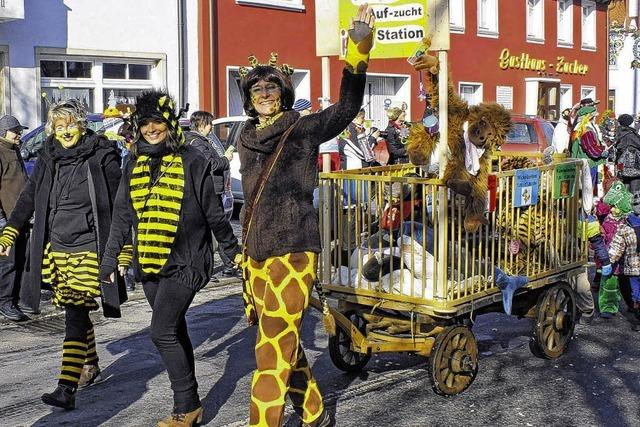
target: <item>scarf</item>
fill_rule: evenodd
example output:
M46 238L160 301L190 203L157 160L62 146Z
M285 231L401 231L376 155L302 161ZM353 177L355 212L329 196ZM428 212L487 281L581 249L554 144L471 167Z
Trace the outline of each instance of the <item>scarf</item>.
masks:
M136 142L136 151L139 156L144 156L148 158L148 165L152 182L156 180L160 170L160 165L164 156L171 154L171 150L166 141L166 139L158 144L150 144L143 139L141 139Z
M137 251L140 265L143 272L147 274L158 274L168 260L175 238L180 217L185 181L182 159L178 153L170 153L163 156L150 157L145 154L140 154L132 171L129 187L132 204L138 218ZM158 162L156 177L151 174L151 161ZM163 151L155 148L154 153Z
M276 121L269 126L262 129L256 129L257 119L248 121L243 129L238 142L244 147L250 150L259 152L264 154L268 154L274 151L281 137L288 128L296 122L299 117L299 113L293 110L289 110L284 112Z
M63 165L77 163L81 162L93 155L99 144L99 138L94 138L84 134L80 139L77 144L70 148L66 148L52 135L45 144L45 148L48 155L55 162Z
M480 168L480 159L485 152L485 148L479 148L472 143L469 139L468 134L468 122L465 122L463 126L464 133L465 151L465 168L471 175L476 176Z

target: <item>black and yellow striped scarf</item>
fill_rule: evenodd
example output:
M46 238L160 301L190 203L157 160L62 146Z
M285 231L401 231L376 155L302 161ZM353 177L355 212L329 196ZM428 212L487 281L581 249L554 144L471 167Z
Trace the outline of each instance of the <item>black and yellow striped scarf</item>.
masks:
M167 261L175 238L178 225L185 184L183 164L180 155L174 153L163 156L157 181L151 185L150 156L140 155L132 172L130 184L130 191L132 202L138 218L138 228L137 245L138 259L143 272L149 274L158 274Z

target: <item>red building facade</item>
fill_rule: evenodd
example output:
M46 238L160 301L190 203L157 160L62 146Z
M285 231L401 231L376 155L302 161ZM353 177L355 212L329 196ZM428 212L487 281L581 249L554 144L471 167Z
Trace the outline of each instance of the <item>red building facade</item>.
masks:
M607 1L583 0L450 0L451 32L450 67L454 85L470 103L498 101L514 112L540 115L555 120L561 109L587 97L607 99ZM298 98L308 98L317 109L321 95L321 59L315 55L315 0L199 0L201 108L212 110L218 116L242 114L237 68L247 64L247 56L254 53L261 62L267 62L271 51L279 53L279 61L288 63L296 69L293 79ZM406 103L411 119L417 119L424 109L417 98L420 79L404 58L371 61L364 102L367 115L378 125L384 124L384 106ZM331 103L337 99L343 64L337 57L330 57Z

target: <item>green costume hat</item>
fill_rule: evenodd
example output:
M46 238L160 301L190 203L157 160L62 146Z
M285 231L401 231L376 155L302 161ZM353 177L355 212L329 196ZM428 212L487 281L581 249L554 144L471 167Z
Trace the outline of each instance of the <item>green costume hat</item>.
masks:
M613 207L613 212L616 217L628 216L633 210L633 196L621 181L615 181L603 199L603 202Z

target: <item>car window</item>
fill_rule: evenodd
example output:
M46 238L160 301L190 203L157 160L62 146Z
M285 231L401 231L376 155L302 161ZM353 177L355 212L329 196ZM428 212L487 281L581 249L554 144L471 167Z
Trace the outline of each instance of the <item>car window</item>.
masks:
M96 132L100 130L103 126L103 121L88 121L88 128Z
M542 122L539 124L541 124L547 143L547 145L552 145L553 136L554 132L554 128L550 123L546 122Z
M507 143L524 144L537 143L537 139L534 127L532 124L524 123L513 123L512 129L509 132L507 136Z
M237 126L233 129L233 131L230 136L231 139L228 142L228 144L232 144L233 145L237 148L237 141L246 123L247 122L237 122Z
M213 127L213 134L222 142L225 147L227 147L227 141L232 131L234 126L238 122L222 122L224 123L215 124Z
M37 153L42 147L46 138L46 134L43 127L42 130L33 135L29 138L23 141L21 145L21 154L24 160L28 160L37 156Z

